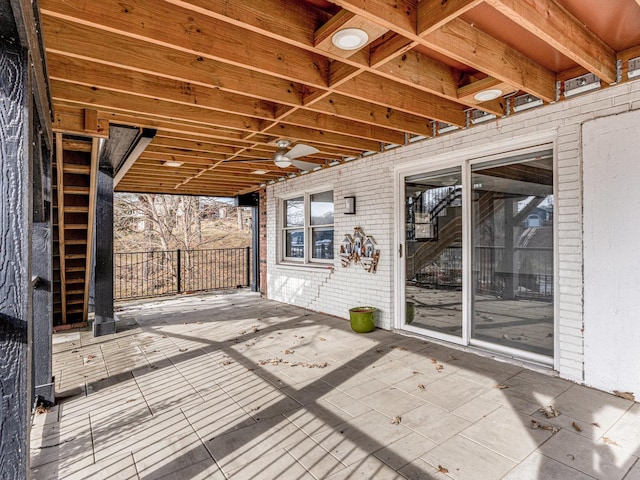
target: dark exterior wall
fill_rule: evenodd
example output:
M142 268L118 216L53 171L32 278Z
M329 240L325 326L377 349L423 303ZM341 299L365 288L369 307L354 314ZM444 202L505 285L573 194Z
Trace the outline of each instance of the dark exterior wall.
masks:
M28 323L31 316L30 259L31 244L30 231L31 209L29 115L28 57L16 38L0 36L0 132L0 394L2 398L0 404L0 479L23 479L27 477L28 448L28 423L30 407L30 362L28 356Z

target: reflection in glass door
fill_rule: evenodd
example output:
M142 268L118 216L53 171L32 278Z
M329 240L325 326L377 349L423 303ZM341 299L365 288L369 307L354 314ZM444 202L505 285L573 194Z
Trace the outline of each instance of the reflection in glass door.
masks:
M463 314L462 277L462 202L463 196L461 168L432 174L411 176L405 179L405 223L406 227L405 278L405 324L457 337L462 337Z
M471 340L487 342L497 348L506 347L549 357L553 356L554 337L553 204L553 160L550 152L521 162L474 166L471 172L472 195L473 281L471 327Z

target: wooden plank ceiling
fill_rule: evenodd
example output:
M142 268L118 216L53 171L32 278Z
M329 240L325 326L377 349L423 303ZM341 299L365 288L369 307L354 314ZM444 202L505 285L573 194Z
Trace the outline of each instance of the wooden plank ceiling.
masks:
M435 135L446 125L469 126L469 109L501 117L508 113L513 97L528 94L546 102L562 100L563 81L591 72L601 79L602 88L617 81L627 81L628 60L640 56L640 0L296 0L77 0L39 0L56 130L60 132L96 136L108 136L109 123L157 129L157 135L116 187L121 191L230 196L252 190L265 183L301 173L296 167L278 168L272 160L278 138L317 147L319 153L300 159L326 168L344 160L405 143L414 137ZM332 45L333 33L354 26L367 32L370 41L362 48L346 52ZM493 101L479 102L473 95L488 89L500 89L503 94ZM178 168L164 165L166 161L182 162Z

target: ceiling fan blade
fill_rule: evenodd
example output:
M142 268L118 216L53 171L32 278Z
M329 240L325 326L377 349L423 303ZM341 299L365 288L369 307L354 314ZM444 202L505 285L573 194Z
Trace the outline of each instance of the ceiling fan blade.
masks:
M305 170L309 171L316 167L321 166L320 164L298 160L293 159L295 160L291 160L293 166L300 169L301 170Z
M320 151L316 148L308 145L302 144L296 144L285 156L292 160L296 158L314 154Z

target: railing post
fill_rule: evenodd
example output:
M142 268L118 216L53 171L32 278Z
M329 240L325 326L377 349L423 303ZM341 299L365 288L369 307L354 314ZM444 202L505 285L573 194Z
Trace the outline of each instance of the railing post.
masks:
M245 262L246 270L246 281L245 285L248 286L251 284L251 257L250 252L251 248L247 246L246 249L246 264Z
M176 265L177 271L177 294L181 293L181 285L182 281L181 274L181 251L179 248L177 251Z

